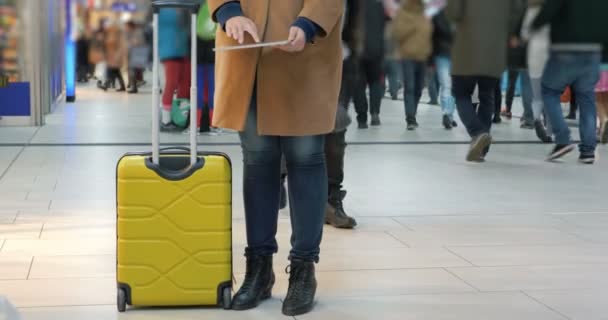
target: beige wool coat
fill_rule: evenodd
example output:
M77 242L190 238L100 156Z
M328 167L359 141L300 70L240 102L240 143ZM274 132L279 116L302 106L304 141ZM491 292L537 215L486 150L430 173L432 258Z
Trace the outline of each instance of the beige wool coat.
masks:
M333 131L337 109L342 67L341 20L343 13L343 0L240 0L243 14L254 21L261 39L266 42L287 40L291 26L298 17L305 17L317 24L322 30L312 44L307 44L305 49L299 53L288 53L275 48L251 49L216 52L216 80L215 107L213 121L213 126L243 131L254 88L257 93L257 108L258 130L259 135L294 136L319 135ZM224 31L218 28L216 39L216 47L238 45L236 41L228 37ZM234 0L208 0L210 10L215 18L215 11L226 3ZM253 43L253 39L247 35L245 43Z

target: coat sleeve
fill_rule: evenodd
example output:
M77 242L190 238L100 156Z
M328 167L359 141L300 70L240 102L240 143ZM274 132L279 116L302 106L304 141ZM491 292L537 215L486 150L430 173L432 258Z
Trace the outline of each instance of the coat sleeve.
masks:
M215 20L216 18L216 14L218 9L219 9L226 4L231 3L236 3L240 4L240 1L236 0L207 0L209 8L209 11L211 15Z
M304 0L302 9L299 16L306 18L315 23L320 29L318 35L325 36L333 30L342 16L344 9L344 4L343 0Z
M448 0L446 11L447 14L449 19L457 23L461 21L464 17L467 4L467 0Z

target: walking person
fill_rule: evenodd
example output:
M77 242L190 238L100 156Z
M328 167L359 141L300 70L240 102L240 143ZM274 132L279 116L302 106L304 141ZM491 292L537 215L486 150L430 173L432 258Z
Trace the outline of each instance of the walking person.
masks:
M137 76L144 71L148 61L149 48L146 44L145 39L145 35L143 29L133 21L129 21L126 25L126 34L128 49L128 59L129 79L128 86L129 90L128 93L133 94L138 92Z
M597 114L595 96L595 87L599 79L601 61L608 61L608 31L605 27L605 15L608 10L608 2L601 0L580 0L576 1L548 0L544 4L539 14L534 21L532 25L533 30L538 30L549 24L551 28L551 51L549 60L545 68L542 80L542 90L546 111L549 116L556 142L556 146L546 159L552 161L559 159L574 150L575 146L571 144L571 136L561 108L560 97L568 85L576 96L579 113L579 129L581 138L579 162L592 165L595 161L595 154L597 142L596 129Z
M354 102L357 115L357 120L359 129L368 129L368 112L371 116L371 126L377 126L381 125L380 114L381 105L384 94L384 80L383 73L385 49L383 35L384 35L387 18L383 2L376 0L357 0L350 9L359 21L356 33L363 39L360 44L361 45L360 54L354 57L357 61L357 68L358 78L357 85L354 95ZM369 87L369 104L366 92Z
M105 92L117 79L120 87L115 91L122 92L126 91L125 82L121 70L124 65L127 55L127 47L124 35L118 25L112 25L106 30L105 41L105 54L107 66L107 78L105 83L102 88Z
M461 119L472 139L466 160L474 162L484 162L492 140L490 134L495 103L494 99L495 90L499 85L499 78L506 67L509 36L515 28L523 4L518 0L452 0L448 2L447 13L456 26L456 33L452 58L453 94L456 100L456 105ZM476 111L472 103L472 94L478 85L480 103Z
M393 22L393 33L394 39L399 49L400 56L402 60L402 65L404 88L404 101L407 130L411 131L417 129L419 125L416 118L418 105L421 97L424 86L426 68L426 64L432 52L432 44L431 40L433 27L431 22L425 15L425 8L423 0L409 0L403 3Z
M246 273L241 287L234 297L232 309L245 310L257 307L264 300L270 298L275 279L273 271L273 255L279 250L276 238L280 191L281 157L285 157L288 174L290 213L292 228L289 287L283 302L283 314L294 317L313 310L317 283L315 276L315 263L319 261L320 248L328 193L324 146L324 135L334 131L342 65L341 26L340 22L343 11L343 0L286 1L279 5L267 7L268 2L255 0L208 0L210 11L221 27L216 38L216 48L246 43L278 41L289 38L289 44L275 48L258 48L234 51L216 52L216 85L214 126L239 131L244 160L243 188L247 235Z
M439 84L440 103L442 111L442 123L445 129L449 130L458 125L454 118L454 114L456 107L454 99L452 95L451 60L451 52L453 41L453 28L444 10L440 10L432 19L433 25L433 34L432 38L433 44L433 50L432 59L434 63Z

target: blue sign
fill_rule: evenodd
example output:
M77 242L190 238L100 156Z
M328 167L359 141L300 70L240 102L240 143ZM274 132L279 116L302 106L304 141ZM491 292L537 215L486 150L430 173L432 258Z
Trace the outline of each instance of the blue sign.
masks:
M30 101L30 86L29 82L13 82L15 83L10 83L5 87L0 88L0 116L31 116Z

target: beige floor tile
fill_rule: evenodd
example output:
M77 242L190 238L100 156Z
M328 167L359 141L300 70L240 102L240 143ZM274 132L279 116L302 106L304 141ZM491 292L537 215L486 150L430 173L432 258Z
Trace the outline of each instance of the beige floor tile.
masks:
M557 245L547 246L533 245L511 246L482 246L476 247L452 246L448 248L456 254L477 266L512 266L535 265L563 265L586 264L608 264L608 246L604 245L600 245L582 244L583 245Z
M1 192L0 193L0 203L3 203L4 201L21 200L26 200L26 195L27 197L28 192L24 191L3 191Z
M395 219L391 218L379 217L355 217L357 222L357 226L355 231L385 231L402 230L406 228L402 224L398 223Z
M114 221L108 221L104 222L98 221L94 222L83 223L67 222L62 223L60 222L51 222L45 223L40 238L43 239L58 239L71 238L80 239L89 237L104 238L116 238L116 225Z
M372 232L356 230L338 230L328 226L326 226L323 236L321 247L322 250L331 249L347 249L351 248L370 249L402 248L407 246L404 243L396 239L390 235L384 232ZM289 243L287 237L284 243Z
M227 311L216 308L146 308L130 309L126 312L122 314L117 313L115 305L68 307L34 308L21 308L19 311L24 320L133 320L191 320L195 319L214 320L273 320L294 319L286 317L281 314L281 301L274 299L262 303L257 309L244 312Z
M403 230L399 231L388 231L391 235L413 247L438 246L449 246L504 245L543 244L562 244L583 243L583 240L573 235L558 230L553 228L509 227L498 228L452 227L416 227L414 231Z
M116 221L116 214L115 210L99 210L97 211L91 210L85 211L60 212L54 211L21 211L17 216L15 222L20 223L72 223L79 224L77 223L90 224L100 223L102 224Z
M375 319L390 320L418 320L422 319L443 320L511 320L515 319L522 320L564 320L564 318L521 293L478 293L471 294L412 295L373 297L341 298L322 299L318 301L316 308L311 314L298 317L298 319L338 319L361 320Z
M319 298L336 297L366 297L434 293L458 293L475 292L476 290L443 269L405 269L401 270L378 270L354 271L317 272L318 289L317 291ZM278 280L274 292L283 299L287 290L289 277L286 273L277 274Z
M9 224L14 223L17 215L18 210L10 210L3 211L5 210L0 210L0 224ZM0 206L1 208L1 203Z
M34 201L24 200L5 200L0 203L0 208L4 210L49 210L50 201L46 200L38 200Z
M37 256L40 255L90 255L115 254L115 238L83 238L76 241L73 239L7 239L2 249L2 252L17 254Z
M433 216L403 217L395 218L396 221L416 231L418 227L453 228L465 227L481 229L492 228L545 228L562 226L566 222L554 215L509 215L470 215L448 216Z
M369 249L364 249L348 248L350 249L324 250L321 253L320 262L318 269L324 271L357 270L384 269L423 268L431 268L453 266L470 266L469 263L445 250L440 248L427 248L423 249L407 248Z
M24 256L4 254L0 254L0 280L4 280L19 279L25 280L28 274L32 260L32 256Z
M86 305L114 304L116 299L116 284L114 276L105 278L53 279L13 280L6 280L0 281L0 291L17 307L71 306Z
M116 206L115 202L107 200L52 200L49 209L55 211L69 211L96 210L115 210Z
M83 256L36 256L33 261L29 277L29 279L52 278L101 278L114 277L116 268L116 259L115 255L85 255Z
M604 320L608 319L608 296L605 287L597 290L573 290L551 291L527 291L525 292L540 302L554 309L564 315L569 319L574 320Z
M569 266L533 266L513 267L449 268L449 271L453 273L461 279L482 291L505 291L538 290L578 289L597 288L604 288L608 287L608 277L605 271L608 267L608 265L573 265Z
M42 228L42 224L38 223L15 223L11 224L0 224L0 238L7 239L38 239Z

